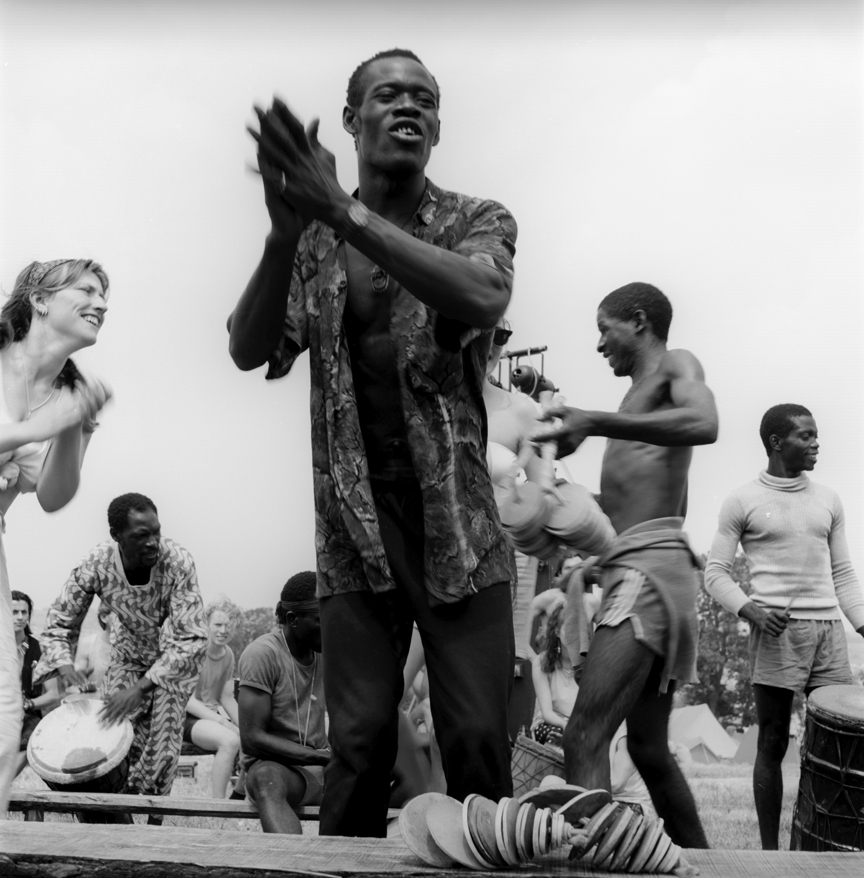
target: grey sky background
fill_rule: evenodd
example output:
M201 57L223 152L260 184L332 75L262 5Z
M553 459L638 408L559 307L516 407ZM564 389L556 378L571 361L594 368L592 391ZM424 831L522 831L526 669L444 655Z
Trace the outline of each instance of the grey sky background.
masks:
M738 2L400 3L127 3L0 0L0 283L6 292L30 260L88 255L101 261L111 278L111 304L99 342L79 360L111 382L117 395L90 447L80 493L66 509L49 517L26 495L9 512L5 539L12 585L30 593L38 607L50 604L81 555L108 535L105 511L111 498L130 489L150 495L159 507L164 532L194 553L205 600L224 593L243 606L271 605L288 575L315 565L306 358L278 383L236 370L228 357L225 321L257 262L268 226L259 180L244 168L254 161L251 106L279 93L305 121L321 116L320 140L335 153L341 183L350 191L357 183L352 143L340 124L347 79L358 63L383 48L408 47L418 54L441 84L442 137L427 170L438 185L505 203L519 222L510 348L547 344L546 371L573 405L614 411L627 388L596 352L595 306L607 292L634 279L652 282L668 293L675 310L669 346L689 348L700 358L720 409L721 431L717 445L695 451L687 528L698 551L707 551L724 495L755 476L766 460L756 431L763 411L777 402L799 402L812 408L821 431L822 455L813 478L840 491L854 561L864 574L864 478L861 457L862 352L862 4L847 0ZM591 439L567 463L575 479L596 491L604 439Z

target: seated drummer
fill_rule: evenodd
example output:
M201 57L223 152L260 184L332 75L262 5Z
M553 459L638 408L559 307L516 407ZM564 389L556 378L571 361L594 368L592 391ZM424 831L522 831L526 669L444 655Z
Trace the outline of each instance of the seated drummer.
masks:
M88 677L74 667L72 653L87 611L97 596L112 615L109 636L111 647L109 665L100 688L104 704L99 716L109 725L128 717L135 732L128 754L128 773L112 792L148 795L170 794L180 752L184 709L196 685L207 642L204 611L193 558L183 547L161 534L161 525L154 501L140 493L127 493L113 499L108 508L109 539L93 548L74 569L48 613L41 639L43 654L33 676L38 681L58 676L63 686L88 686Z
M247 796L258 806L263 832L301 834L301 826L294 809L300 806L320 804L323 787L323 768L330 758L324 718L324 696L319 607L316 595L316 575L308 571L293 575L283 587L276 611L279 628L256 639L242 653L239 663L239 720Z
M33 670L41 656L41 650L38 640L33 636L29 625L32 613L32 599L21 591L13 590L11 594L13 611L13 625L19 655L21 686L24 712L18 760L16 765L15 776L19 774L27 764L26 751L29 739L42 717L43 712L56 706L59 701L59 697L56 680L48 680L45 685L33 684Z

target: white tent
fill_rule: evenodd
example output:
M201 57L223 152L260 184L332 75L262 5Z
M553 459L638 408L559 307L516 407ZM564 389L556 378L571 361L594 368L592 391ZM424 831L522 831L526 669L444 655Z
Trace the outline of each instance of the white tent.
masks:
M734 762L754 764L755 760L758 735L758 726L754 725L748 728L742 736L738 750L734 758ZM800 763L800 754L798 745L795 737L790 736L789 745L783 761L783 765L796 765Z
M710 763L718 762L724 759L733 759L739 746L729 737L706 703L673 709L669 724L669 739L686 747L695 762Z

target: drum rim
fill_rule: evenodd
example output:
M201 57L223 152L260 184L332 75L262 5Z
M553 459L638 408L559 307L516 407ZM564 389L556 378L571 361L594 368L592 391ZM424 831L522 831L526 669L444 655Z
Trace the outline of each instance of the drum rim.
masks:
M117 751L103 761L92 767L76 773L68 773L56 770L44 764L34 751L34 742L38 740L36 733L40 725L51 717L57 711L53 711L44 717L36 727L28 743L27 750L27 757L30 767L44 780L63 785L82 783L94 780L107 774L115 768L126 758L134 737L134 729L129 719L125 717L120 721L122 733Z
M832 684L832 685L820 687L812 692L807 701L807 708L808 714L816 714L838 719L847 724L860 725L864 720L864 688L856 684ZM854 692L856 702L852 706L856 709L855 713L841 712L836 708L840 705L830 706L820 703L827 699L830 699L835 696L842 699L844 695L852 695Z

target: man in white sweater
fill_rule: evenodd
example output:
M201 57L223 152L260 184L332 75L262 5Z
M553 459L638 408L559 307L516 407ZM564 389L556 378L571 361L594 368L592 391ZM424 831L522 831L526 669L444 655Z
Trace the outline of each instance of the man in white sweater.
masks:
M771 407L761 420L760 435L768 455L768 466L757 479L733 492L724 502L705 572L706 589L724 608L750 622L750 665L759 729L753 784L763 850L777 850L783 786L781 766L788 744L793 696L796 691L810 692L824 685L853 683L841 611L864 637L864 598L848 554L843 507L834 490L812 483L805 473L814 469L819 449L817 426L810 412L801 405L785 404ZM750 565L753 591L748 597L729 574L739 541Z

